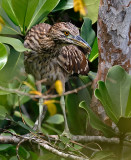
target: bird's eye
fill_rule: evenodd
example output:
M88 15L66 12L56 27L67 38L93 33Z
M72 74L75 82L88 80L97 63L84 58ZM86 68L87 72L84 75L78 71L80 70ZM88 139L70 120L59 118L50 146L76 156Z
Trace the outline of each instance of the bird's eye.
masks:
M68 36L69 34L69 32L68 31L64 31L65 36Z

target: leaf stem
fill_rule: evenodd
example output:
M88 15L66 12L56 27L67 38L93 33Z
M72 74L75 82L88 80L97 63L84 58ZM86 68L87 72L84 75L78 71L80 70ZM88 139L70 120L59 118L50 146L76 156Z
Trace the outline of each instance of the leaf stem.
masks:
M125 134L123 132L120 137L120 141L119 145L120 143L119 148L119 153L118 160L122 160L123 158L123 145Z

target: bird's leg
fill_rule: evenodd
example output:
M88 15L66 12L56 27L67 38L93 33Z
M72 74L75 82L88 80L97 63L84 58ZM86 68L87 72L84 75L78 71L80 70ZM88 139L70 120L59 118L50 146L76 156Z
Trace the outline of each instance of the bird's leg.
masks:
M42 121L44 118L45 114L47 110L47 107L44 105L43 104L44 101L43 98L40 98L39 101L38 106L39 104L39 114L38 119L35 123L35 125L37 125L38 132L39 131L41 131L41 125ZM38 91L41 92L42 92L42 86L40 82L37 86Z
M38 131L41 131L41 125L43 112L43 98L40 98L39 101L38 106L39 104L39 111L38 124Z
M62 135L65 135L70 138L70 133L67 121L65 109L65 103L64 96L61 96L60 102L61 106L63 112L64 118L65 127L63 132Z

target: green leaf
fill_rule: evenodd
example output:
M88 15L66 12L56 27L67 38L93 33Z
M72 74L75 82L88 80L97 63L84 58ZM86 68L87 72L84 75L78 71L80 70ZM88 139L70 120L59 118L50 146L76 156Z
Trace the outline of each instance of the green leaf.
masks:
M67 0L69 1L65 0L61 0L63 1L60 1L58 5L57 5L53 11L65 10L73 8L74 4L73 5L73 0Z
M0 105L0 116L5 117L6 115L7 113L8 115L8 110L3 106Z
M0 144L0 151L2 151L6 150L14 145L10 144Z
M129 94L126 107L125 116L127 117L131 117L131 86L130 89Z
M1 43L0 44L0 70L4 67L7 61L8 57L8 55L6 47Z
M25 23L25 27L29 27L27 26L29 25L34 13L39 1L40 0L28 0L27 9L26 12ZM27 1L27 0L24 0L26 1Z
M9 56L7 63L3 69L1 70L0 71L0 86L11 89L19 89L24 92L28 92L29 90L28 88L24 88L23 86L20 87L21 82L24 80L25 80L26 76L24 70L24 65L23 63L24 59L24 55L21 53L16 52L12 47ZM2 90L0 90L0 105L5 106L6 106L7 111L8 110L12 109L11 108L19 105L19 103L22 104L28 100L30 99L26 96L20 96L19 100L17 94L10 94L13 92L9 92Z
M50 130L58 134L59 136L61 133L61 131L57 129L57 128L50 125L51 124L44 124L46 123L42 124L42 128L43 126L42 130L44 128L46 130L46 134L47 134L47 130ZM44 131L43 133L45 134Z
M51 124L60 124L64 122L64 119L62 115L58 114L57 114L53 116L51 116L45 121Z
M3 26L2 31L1 30L0 34L8 35L7 34L11 35L12 33L12 35L21 34L16 30L12 28L12 27L7 24L8 25Z
M39 22L47 16L55 7L59 2L61 0L53 0L53 2L52 4L52 0L40 0L38 5L37 6L36 10L34 14L28 27L27 31L34 25Z
M92 21L88 18L84 18L84 22L81 28L81 35L84 40L88 42L91 47L92 47L93 44L95 39L95 33L93 29L92 28Z
M34 126L34 122L26 116L24 114L21 115L21 113L17 111L14 112L14 115L20 118L23 118L27 125L30 126L32 128ZM22 116L22 117L21 117Z
M29 159L34 160L38 160L38 156L39 158L38 154L32 151L28 152L30 153L30 157L32 158Z
M15 50L19 52L23 52L28 50L29 52L29 49L25 48L22 42L19 40L15 38L7 37L0 36L0 42L11 45Z
M18 80L15 80L14 77L20 78L19 79L19 81L22 80L26 79L24 78L26 77L22 75L24 74L23 71L20 69L24 69L24 63L23 65L24 55L21 53L16 52L14 49L11 49L10 56L9 54L8 60L5 66L1 71L0 69L0 85L7 88L15 88L19 87Z
M87 113L89 117L89 122L92 127L96 129L102 131L100 132L104 132L102 133L107 137L111 137L115 136L115 133L113 129L102 122L95 114L89 107L85 102L81 102L79 105L79 107L83 108Z
M69 127L72 134L84 134L86 132L87 120L87 114L80 108L79 107L79 103L82 101L87 101L85 102L89 105L91 100L91 96L89 91L88 88L84 88L77 93L70 94L66 96L66 107L68 111L68 115ZM80 76L81 79L77 78L71 79L70 82L72 86L70 88L71 90L79 87L84 85L85 84L89 83L89 88L90 86L90 82L87 76Z
M92 50L90 54L88 59L89 59L90 62L93 62L98 56L98 47L97 36L96 38L93 45Z
M26 148L25 148L21 146L20 145L19 151L20 152L18 152L21 158L23 158L23 160L27 160L30 156L30 155Z
M112 105L112 109L115 114L116 115L120 117L120 116L124 116L126 115L126 111L127 103L128 99L131 86L131 75L128 74L122 67L118 66L115 66L110 69L109 70L106 78L106 82L105 82L110 98L111 98L114 105L113 107Z
M0 154L0 160L6 160L8 159L4 156Z
M2 6L5 11L11 20L17 25L18 25L18 21L14 12L13 8L12 7L11 0L2 0Z
M85 0L84 1L88 12L87 17L91 19L92 20L92 24L93 24L97 21L98 17L98 13L100 0L87 0L89 1Z
M99 151L95 153L94 153L90 160L116 160L116 155L115 157L114 153L107 151Z
M27 125L20 121L14 123L16 123L16 124L29 131L34 132L36 132L31 128L27 126Z
M18 160L17 156L13 156L8 160ZM22 158L21 160L23 160Z
M15 25L11 19L9 18L7 14L1 6L0 4L0 15L3 19L5 23L5 24L2 29L1 34L17 34L21 35L21 32L19 27ZM8 3L7 0L6 1L2 0L5 2L3 3Z
M117 124L119 128L121 127L121 124L124 124L123 128L127 128L125 123L127 122L125 121L130 121L128 118L130 118L131 112L131 76L121 67L117 65L115 66L113 66L108 72L105 83L101 81L98 82L98 89L95 90L95 95L101 102L108 116ZM128 129L119 129L122 131L123 130L128 130ZM130 126L129 128L130 131ZM127 120L126 119L127 116Z
M26 130L32 132L36 132L34 130L22 122L20 121L17 122L15 121L14 120L11 116L6 114L5 119L11 121L12 122L16 125L20 126Z
M98 83L98 88L100 89L96 89L95 92L95 96L101 101L106 112L113 121L113 122L117 123L119 118L113 111L113 106L114 106L112 101L110 97L104 82L100 81Z
M66 144L70 142L70 139L64 136L61 136L60 139L64 144Z
M122 117L121 117L118 122L117 125L120 131L124 133L131 132L131 116L130 118Z
M38 2L38 0L22 0L20 1L16 0L12 0L12 6L16 16L18 20L18 22L22 32L25 33L25 31L29 24L31 20L37 6Z

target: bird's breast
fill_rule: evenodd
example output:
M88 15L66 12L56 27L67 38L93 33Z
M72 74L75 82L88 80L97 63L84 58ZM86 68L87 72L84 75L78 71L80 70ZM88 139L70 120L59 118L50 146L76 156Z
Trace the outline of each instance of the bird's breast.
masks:
M26 73L32 74L35 78L36 80L40 80L44 79L45 81L44 83L48 85L52 85L55 81L59 79L59 80L63 80L63 78L66 82L67 73L64 72L62 68L58 65L57 58L50 58L47 56L48 58L44 57L46 56L41 56L34 53L33 57L29 52L28 54L25 54L25 61L24 59L25 69Z

